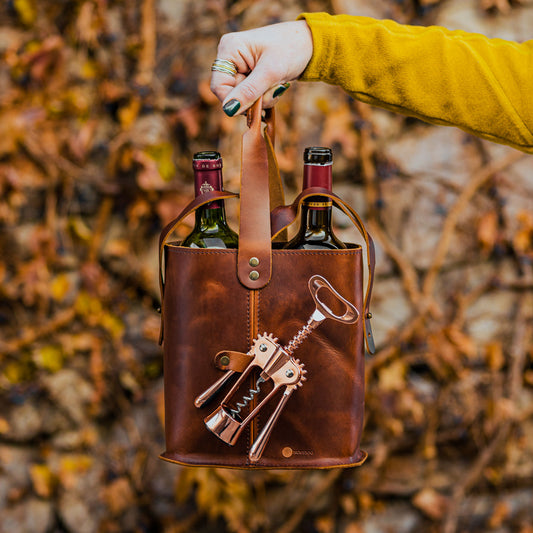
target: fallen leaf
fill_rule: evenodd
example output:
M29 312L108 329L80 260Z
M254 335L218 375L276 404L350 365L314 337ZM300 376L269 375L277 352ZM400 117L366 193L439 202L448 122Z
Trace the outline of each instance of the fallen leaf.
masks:
M479 220L477 227L477 236L482 248L485 253L492 251L498 239L499 229L497 212L493 210L486 213Z
M89 471L93 464L93 458L85 454L69 454L62 457L61 458L59 466L58 479L62 486L67 490L75 486L79 477Z
M57 345L47 345L37 350L34 355L34 361L37 366L51 372L57 372L63 367L64 359L62 348Z
M412 501L413 505L421 511L428 517L433 520L441 520L447 512L449 507L449 500L444 496L432 488L425 488L420 491L413 497Z
M57 481L56 476L53 474L48 465L44 464L34 464L30 466L30 475L34 489L37 495L44 498L48 498L51 496Z
M118 516L128 508L135 505L135 495L130 483L126 477L121 477L116 479L102 489L102 498L113 515Z
M406 368L403 362L397 360L379 370L378 378L380 390L389 391L399 391L404 389L406 385L405 375L406 373Z

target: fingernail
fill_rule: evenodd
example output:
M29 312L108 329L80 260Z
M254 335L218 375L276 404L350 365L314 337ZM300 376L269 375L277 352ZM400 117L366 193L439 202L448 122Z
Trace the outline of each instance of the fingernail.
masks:
M223 106L223 111L229 116L231 117L235 115L235 114L239 109L241 105L239 101L235 99L233 99L229 101Z
M290 83L286 83L277 87L273 94L273 98L275 98L279 96L285 92L290 86Z

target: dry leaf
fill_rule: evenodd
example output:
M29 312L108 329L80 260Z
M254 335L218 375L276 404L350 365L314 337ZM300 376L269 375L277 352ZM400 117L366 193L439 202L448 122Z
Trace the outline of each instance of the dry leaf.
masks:
M71 454L61 457L59 467L58 478L61 485L67 490L75 487L78 481L79 477L84 475L93 465L93 458L85 454Z
M503 351L503 347L501 342L495 341L496 342L489 343L486 348L486 357L489 368L494 371L498 371L502 369L505 363L505 357Z
M498 215L496 211L489 211L480 218L477 228L477 236L483 250L487 253L493 250L499 236L499 230Z
M379 388L385 391L399 391L404 389L406 385L405 377L406 371L405 364L401 361L397 360L379 370Z
M135 494L128 479L125 476L120 478L116 479L102 489L102 498L114 516L119 515L127 509L135 505Z
M345 157L349 159L354 159L358 154L359 143L357 134L354 127L354 118L351 110L348 105L345 103L334 109L330 110L326 115L325 120L324 127L321 138L321 142L326 146L333 146L338 144L342 147L342 151Z
M432 488L425 488L420 491L414 496L412 501L414 506L424 513L427 516L433 520L440 520L444 517L448 510L450 502L447 498Z
M30 468L30 475L34 490L39 497L48 498L51 496L57 480L55 476L51 471L48 465L44 464L33 464Z

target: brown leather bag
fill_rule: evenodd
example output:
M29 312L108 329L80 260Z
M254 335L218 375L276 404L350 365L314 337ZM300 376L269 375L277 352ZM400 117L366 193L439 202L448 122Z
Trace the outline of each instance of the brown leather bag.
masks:
M250 468L321 468L355 466L363 463L367 455L360 447L364 408L364 342L370 353L374 351L369 310L374 268L374 244L356 213L338 197L327 190L316 188L303 191L290 206L277 206L271 213L268 198L275 206L282 198L281 184L273 150L274 117L272 112L267 113L267 126L263 133L260 100L249 111L249 128L243 136L240 206L239 250L184 248L169 240L173 229L198 207L215 199L236 198L234 193L210 192L196 198L162 231L160 241L160 273L162 308L162 337L164 341L164 381L166 450L160 457L171 462L187 465ZM344 250L284 250L276 243L291 223L297 220L301 204L307 198L319 194L331 198L335 206L343 211L362 235L366 245L368 276L366 292L363 297L363 248L355 243ZM287 343L296 336L296 344L300 343L304 326L319 304L331 311L338 296L328 288L327 283L356 308L359 317L353 325L326 318L293 353L287 353ZM239 420L237 413L228 417L229 401L221 407L221 403L239 377L245 376L244 383L230 400L247 404L246 409L259 409L257 401L274 386L281 386L251 420ZM257 377L266 365L246 375L251 359L261 357L266 345L280 356L275 363L285 365L263 384ZM303 367L306 381L286 386L287 376L303 377ZM339 317L349 308L340 303ZM251 391L259 389L262 396Z

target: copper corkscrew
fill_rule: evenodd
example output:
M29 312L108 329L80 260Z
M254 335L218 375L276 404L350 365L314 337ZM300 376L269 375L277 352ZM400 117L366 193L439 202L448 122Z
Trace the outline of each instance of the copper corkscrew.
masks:
M255 339L248 353L251 361L222 401L219 407L204 419L207 428L229 445L234 445L242 431L278 391L284 387L282 395L275 409L250 449L249 457L252 462L259 461L275 424L292 393L306 380L304 365L293 357L293 353L318 325L328 318L347 324L355 323L359 317L359 313L355 306L342 297L324 277L315 274L308 280L308 286L316 307L307 322L296 334L287 345L281 346L276 338L266 332ZM236 371L228 370L224 376L196 398L195 403L196 407L201 407L220 390ZM343 315L337 315L325 304L320 300L318 294L321 289L326 289L346 307ZM259 403L245 415L240 415L256 395L260 394L262 385L268 381L272 380L273 388ZM239 402L233 398L256 367L261 371L255 386L250 388L240 396Z

